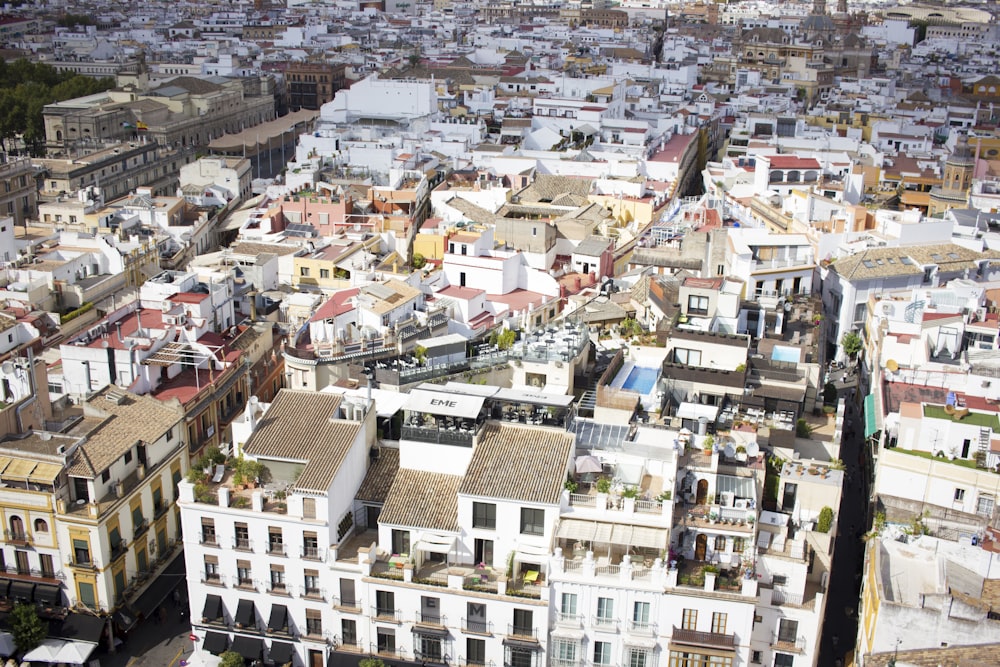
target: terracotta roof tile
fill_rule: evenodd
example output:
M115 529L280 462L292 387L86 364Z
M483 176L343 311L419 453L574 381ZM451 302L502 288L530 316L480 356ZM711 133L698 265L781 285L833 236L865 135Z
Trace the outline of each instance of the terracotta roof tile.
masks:
M461 476L427 472L404 468L399 470L390 488L379 516L379 523L457 532L459 529L457 515L457 491L462 480Z
M399 450L394 448L382 447L377 460L370 467L356 495L357 500L371 502L384 503L390 488L399 470Z

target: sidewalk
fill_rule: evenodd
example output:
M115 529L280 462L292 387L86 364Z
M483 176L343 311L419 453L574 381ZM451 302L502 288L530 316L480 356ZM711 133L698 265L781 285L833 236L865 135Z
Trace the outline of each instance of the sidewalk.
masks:
M186 587L182 584L179 589L184 603L178 607L173 604L172 597L168 597L162 606L165 612L165 620L161 624L156 617L142 620L129 634L124 644L118 647L118 651L112 655L105 654L100 656L101 667L178 667L181 660L188 658L193 651L193 645L189 638L191 627L187 604ZM181 609L185 612L181 619Z

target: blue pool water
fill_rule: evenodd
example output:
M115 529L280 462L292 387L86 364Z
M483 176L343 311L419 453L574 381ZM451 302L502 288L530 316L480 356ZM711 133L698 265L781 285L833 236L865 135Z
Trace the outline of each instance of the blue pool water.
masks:
M650 393L657 379L659 372L657 368L648 368L636 366L631 371L621 387L621 388L637 392L642 395L646 395Z
M774 361L800 363L800 350L797 348L775 345L772 351L772 360Z

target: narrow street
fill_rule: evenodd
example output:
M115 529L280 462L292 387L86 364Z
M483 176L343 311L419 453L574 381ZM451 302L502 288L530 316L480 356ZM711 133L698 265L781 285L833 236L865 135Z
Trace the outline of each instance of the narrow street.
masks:
M865 473L861 467L864 424L863 416L852 401L848 400L847 404L841 454L848 475L842 497L837 536L834 548L833 572L828 585L826 614L818 664L822 667L835 667L846 663L855 646L858 627L858 608L864 552L864 535L867 530L866 519L866 500L868 493Z

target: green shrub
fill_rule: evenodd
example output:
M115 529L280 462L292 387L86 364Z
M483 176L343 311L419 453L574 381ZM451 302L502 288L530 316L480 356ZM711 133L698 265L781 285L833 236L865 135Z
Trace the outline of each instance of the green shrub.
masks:
M796 423L796 437L807 438L811 436L812 428L804 418L799 418Z
M599 493L609 493L611 486L611 482L606 478L600 478L596 483L596 488Z
M94 304L91 302L86 302L78 308L60 316L60 322L63 324L73 320L94 308Z
M834 515L832 508L825 506L820 511L817 523L817 531L824 534L829 533L832 526Z
M636 499L639 495L639 491L638 487L632 486L628 486L623 489L621 495L625 498L629 498Z

